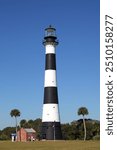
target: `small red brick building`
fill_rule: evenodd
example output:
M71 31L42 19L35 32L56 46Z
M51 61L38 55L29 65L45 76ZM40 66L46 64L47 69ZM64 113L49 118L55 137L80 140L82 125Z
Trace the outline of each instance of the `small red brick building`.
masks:
M36 131L32 128L21 128L18 132L17 134L18 138L17 136L17 141L25 142L30 141L35 141L36 139Z

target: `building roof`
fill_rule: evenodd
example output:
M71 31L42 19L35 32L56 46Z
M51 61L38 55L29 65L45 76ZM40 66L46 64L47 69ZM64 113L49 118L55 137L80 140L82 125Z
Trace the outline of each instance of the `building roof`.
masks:
M35 133L36 131L32 128L25 128L24 130L28 133Z

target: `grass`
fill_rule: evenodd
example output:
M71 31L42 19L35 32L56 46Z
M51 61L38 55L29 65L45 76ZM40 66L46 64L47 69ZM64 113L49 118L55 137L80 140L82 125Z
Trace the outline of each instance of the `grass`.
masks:
M31 142L18 142L4 141L0 141L0 150L99 150L100 148L100 142L98 141L84 141L86 142L82 141L47 141Z

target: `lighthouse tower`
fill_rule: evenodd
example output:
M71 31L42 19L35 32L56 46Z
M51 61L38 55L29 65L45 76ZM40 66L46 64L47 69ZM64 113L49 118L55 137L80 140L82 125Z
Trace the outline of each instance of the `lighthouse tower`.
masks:
M57 82L56 77L56 53L55 49L58 44L57 38L56 35L56 29L51 26L49 26L49 27L45 29L45 35L44 39L43 44L45 47L45 74L44 91L44 98L43 105L42 122L42 139L51 140L58 140L62 139L62 137L60 121L59 109L58 100Z

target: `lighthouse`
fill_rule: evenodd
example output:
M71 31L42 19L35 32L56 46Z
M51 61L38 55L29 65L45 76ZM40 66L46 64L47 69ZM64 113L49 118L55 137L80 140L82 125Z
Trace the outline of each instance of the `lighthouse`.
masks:
M59 106L57 85L56 70L56 47L58 44L57 38L56 35L56 29L54 28L50 25L49 27L45 29L45 34L43 42L43 44L45 47L45 72L44 89L44 97L43 104L42 121L42 139L49 140L61 140L62 138L61 128L60 121Z

